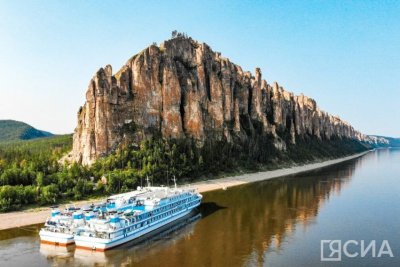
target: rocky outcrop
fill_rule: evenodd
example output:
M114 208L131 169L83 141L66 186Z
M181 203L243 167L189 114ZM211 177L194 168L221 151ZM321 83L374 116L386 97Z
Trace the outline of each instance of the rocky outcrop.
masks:
M71 159L89 165L98 158L111 152L120 145L127 142L136 142L155 135L173 139L189 138L194 140L200 148L206 141L223 140L230 142L237 142L254 138L258 135L273 135L277 149L285 149L288 143L295 144L297 139L303 136L313 136L320 139L329 139L333 137L363 140L367 138L344 121L319 109L315 101L304 95L297 96L285 90L275 82L271 85L263 79L261 70L257 68L254 76L218 53L213 51L207 44L180 36L162 43L160 47L152 45L133 57L114 75L109 65L97 71L89 83L84 106L79 109L77 126L74 133L73 150L70 155Z

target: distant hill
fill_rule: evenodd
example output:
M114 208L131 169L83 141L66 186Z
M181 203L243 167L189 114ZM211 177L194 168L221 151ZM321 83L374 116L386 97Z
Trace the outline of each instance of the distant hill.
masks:
M28 140L38 138L53 136L53 134L45 131L39 130L23 122L11 120L0 120L0 142L5 142L21 140Z
M391 147L400 147L400 138L387 137L383 137L388 140L389 140L389 143Z
M373 135L368 135L371 137L380 140L386 140L387 144L382 146L393 147L400 147L400 138L389 137L385 136Z

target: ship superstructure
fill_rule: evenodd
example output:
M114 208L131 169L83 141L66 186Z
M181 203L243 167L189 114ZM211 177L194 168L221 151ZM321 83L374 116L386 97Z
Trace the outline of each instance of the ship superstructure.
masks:
M67 205L65 209L62 211L56 206L52 207L51 217L47 219L44 226L39 232L41 243L53 244L63 246L69 245L74 243L74 236L76 232L80 227L84 227L90 220L98 217L103 218L113 213L122 211L127 208L131 208L136 205L136 196L146 192L148 188L140 188L142 189L130 192L111 196L104 201L81 208L78 208L73 205Z
M50 218L48 218L44 226L39 233L42 243L54 244L64 246L75 243L78 248L103 251L130 241L142 236L174 221L188 214L194 209L200 205L202 197L194 188L182 188L157 187L153 187L149 185L131 192L111 196L102 202L81 208L71 207L67 207L62 213L58 207L54 207Z
M86 223L84 227L79 228L74 237L77 248L89 249L92 250L103 251L130 241L142 236L163 226L189 214L192 210L200 205L202 196L193 189L189 188L183 189L163 187L147 187L148 192L138 195L136 199L136 205L102 218L95 218Z

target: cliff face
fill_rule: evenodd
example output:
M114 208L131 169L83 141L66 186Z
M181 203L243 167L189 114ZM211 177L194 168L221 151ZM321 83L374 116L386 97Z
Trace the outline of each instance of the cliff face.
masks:
M287 142L295 144L297 138L304 136L313 136L320 139L329 139L334 137L364 140L366 136L354 130L352 126L338 118L320 110L314 100L304 95L297 96L285 90L275 82L271 85L263 79L261 70L257 68L254 75L215 52L206 43L199 43L189 38L178 37L164 42L160 47L152 45L133 57L114 75L110 65L100 69L90 81L86 95L86 103L79 109L77 126L74 133L73 150L70 155L71 160L90 165L98 158L109 153L125 142L136 142L155 135L174 139L189 138L195 140L198 147L204 146L205 141L222 140L229 142L241 142L262 135L272 135L275 147L282 150L286 149Z

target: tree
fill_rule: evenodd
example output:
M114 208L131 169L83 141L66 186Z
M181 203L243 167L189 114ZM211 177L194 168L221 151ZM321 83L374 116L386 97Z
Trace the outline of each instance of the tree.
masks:
M54 184L50 185L48 185L43 187L41 191L40 199L42 204L52 203L56 203L59 194L59 190L58 187Z
M5 211L11 210L13 206L17 197L17 192L14 186L6 185L4 187L3 185L0 191L0 210Z
M44 176L45 175L41 172L38 172L36 175L36 183L38 187L41 187L45 185Z
M30 185L31 186L27 186L23 187L23 199L24 204L30 204L35 203L37 194L36 195L36 190L34 186Z

